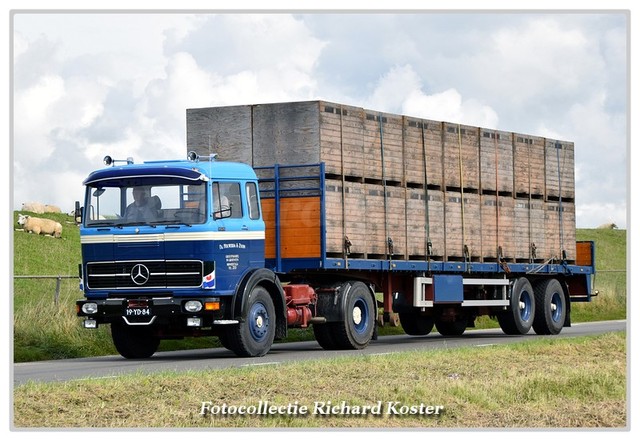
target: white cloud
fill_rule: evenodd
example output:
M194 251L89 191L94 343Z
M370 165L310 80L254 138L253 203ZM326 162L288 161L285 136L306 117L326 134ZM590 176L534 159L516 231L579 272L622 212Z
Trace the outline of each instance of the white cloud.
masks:
M503 105L520 108L521 114L526 109L536 108L554 100L558 102L578 98L588 86L600 81L599 75L604 64L598 53L599 49L594 38L587 35L588 29L560 16L546 16L538 17L534 16L526 22L504 20L504 24L487 33L476 45L458 56L450 55L455 65L448 69L443 65L450 60L444 60L437 65L445 73L450 72L456 80L463 79L467 88L471 87L481 95L493 97Z
M324 43L312 35L302 20L287 14L223 14L210 16L202 22L199 28L181 38L171 42L168 47L171 52L190 52L199 64L209 71L215 71L224 75L247 70L262 70L266 69L278 71L309 72L313 69Z
M489 106L481 103L477 100L472 98L464 100L459 92L454 89L449 89L437 94L426 95L420 91L414 91L405 101L403 107L403 113L439 121L457 122L464 124L488 128L493 128L498 126L498 114Z
M582 228L596 228L601 225L609 223L615 223L617 227L625 229L627 228L627 211L621 200L609 203L589 203L576 205L576 217L584 218Z
M363 106L375 110L384 110L422 118L440 121L446 121L491 128L496 127L498 123L498 115L491 107L473 98L463 99L462 94L453 88L431 94L424 93L421 79L411 65L393 67L381 77L371 95L364 101Z
M14 98L14 110L16 117L14 121L14 128L17 144L15 149L16 159L34 160L33 152L37 151L39 156L45 156L53 151L53 147L47 138L47 133L52 127L49 121L52 116L52 108L56 102L64 96L64 81L61 77L54 75L40 77L36 84L22 91L17 91Z
M364 103L364 106L373 109L371 110L389 109L388 111L397 111L402 108L403 102L416 91L420 91L422 87L422 81L413 68L409 65L403 66L394 66L381 76L371 94Z

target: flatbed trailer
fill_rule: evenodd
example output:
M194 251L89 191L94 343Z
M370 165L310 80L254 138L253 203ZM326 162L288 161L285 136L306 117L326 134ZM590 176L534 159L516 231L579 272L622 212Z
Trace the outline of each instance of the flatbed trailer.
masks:
M257 167L263 200L267 228L266 243L266 265L283 279L292 283L309 283L317 287L344 278L365 282L378 294L382 309L377 323L397 325L400 321L408 334L426 335L434 323L440 333L446 335L460 335L480 315L490 315L498 318L506 333L526 333L532 325L541 334L557 334L563 325L570 326L571 302L589 302L592 297L591 277L594 273L594 244L590 242L577 242L577 262L550 259L540 262L508 262L503 259L479 262L466 259L451 261L427 255L420 260L395 255L390 244L384 258L351 257L349 240L346 236L342 256L327 252L327 188L334 186L325 177L324 164ZM534 321L536 301L540 309L538 319ZM390 236L395 232L387 230Z

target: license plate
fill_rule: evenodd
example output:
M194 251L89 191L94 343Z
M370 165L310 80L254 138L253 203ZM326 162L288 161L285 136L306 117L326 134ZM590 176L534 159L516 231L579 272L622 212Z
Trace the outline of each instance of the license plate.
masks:
M143 317L151 315L151 309L148 300L144 299L136 299L134 300L128 300L126 305L125 312L126 317Z
M134 317L141 316L150 316L151 314L150 308L146 307L147 308L133 307L135 308L127 307L125 311L126 316Z

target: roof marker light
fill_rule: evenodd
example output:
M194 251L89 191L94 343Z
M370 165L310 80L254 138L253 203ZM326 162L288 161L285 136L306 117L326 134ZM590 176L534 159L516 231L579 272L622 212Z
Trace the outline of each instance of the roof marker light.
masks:
M112 157L108 155L103 158L103 162L106 166L115 165L116 162L126 162L128 166L129 165L134 163L134 161L132 157L127 157L127 159L125 160L117 160L112 158Z
M192 162L196 162L199 160L199 156L196 152L192 151L190 151L187 156L188 160Z
M187 157L187 159L191 162L207 161L211 162L215 161L219 154L215 153L211 153L207 156L202 156L202 157L194 151L189 151Z

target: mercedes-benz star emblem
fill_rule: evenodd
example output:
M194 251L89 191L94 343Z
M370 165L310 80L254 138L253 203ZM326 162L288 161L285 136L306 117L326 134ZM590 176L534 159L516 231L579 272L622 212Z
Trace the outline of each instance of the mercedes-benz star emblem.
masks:
M150 277L150 273L148 268L142 264L136 264L131 271L130 276L133 282L137 285L144 285L148 281Z

